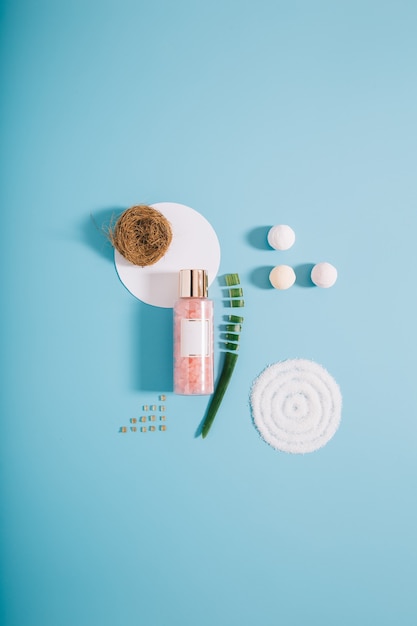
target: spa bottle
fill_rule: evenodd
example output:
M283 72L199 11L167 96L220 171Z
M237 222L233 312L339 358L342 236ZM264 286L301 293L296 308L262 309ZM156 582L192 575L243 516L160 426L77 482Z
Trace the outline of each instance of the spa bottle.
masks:
M207 395L213 393L213 302L208 299L208 278L206 270L196 269L184 269L179 272L179 298L174 305L174 393L188 395Z

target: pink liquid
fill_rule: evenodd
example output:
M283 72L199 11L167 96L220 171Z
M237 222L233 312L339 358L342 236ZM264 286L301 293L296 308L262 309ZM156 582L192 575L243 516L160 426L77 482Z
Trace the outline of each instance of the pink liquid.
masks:
M193 298L179 298L174 307L174 392L178 394L193 395L207 395L213 393L213 302L206 298Z

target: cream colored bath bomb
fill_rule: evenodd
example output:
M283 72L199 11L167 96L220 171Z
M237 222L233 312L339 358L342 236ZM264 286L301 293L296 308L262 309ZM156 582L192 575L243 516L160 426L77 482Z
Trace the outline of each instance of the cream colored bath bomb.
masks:
M328 288L334 285L337 279L337 270L334 266L329 263L325 262L321 262L314 266L311 272L311 279L314 284L320 287L324 288Z
M286 225L276 225L271 228L268 233L267 237L269 245L273 248L279 250L287 250L294 244L295 240L295 234L293 230L290 226Z
M290 288L294 284L296 277L295 273L292 267L285 265L279 265L272 269L269 275L269 279L273 287L276 289L284 290Z

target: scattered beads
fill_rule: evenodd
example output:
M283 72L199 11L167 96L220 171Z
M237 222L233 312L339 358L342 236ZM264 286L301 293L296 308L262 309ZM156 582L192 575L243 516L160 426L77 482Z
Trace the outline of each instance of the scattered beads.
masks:
M119 428L119 433L136 432L139 430L143 433L149 432L155 432L156 430L165 431L167 426L164 424L160 424L158 428L155 424L145 425L148 422L156 422L158 418L162 422L166 422L166 405L162 404L158 405L154 404L150 405L145 404L141 406L144 413L153 412L147 415L143 414L139 417L133 417L129 419L131 427L123 426ZM160 402L165 402L167 397L165 394L159 394L158 398ZM152 413L158 411L163 414L158 416L154 413ZM139 429L136 425L138 422L142 424Z

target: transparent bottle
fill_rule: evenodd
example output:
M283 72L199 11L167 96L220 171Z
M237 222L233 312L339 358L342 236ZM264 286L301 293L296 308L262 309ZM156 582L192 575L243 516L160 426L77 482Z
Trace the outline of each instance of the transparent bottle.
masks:
M175 303L173 312L174 318L174 393L188 395L208 395L213 393L213 301L208 299L208 279L206 270L196 269L184 269L179 272L179 298Z

